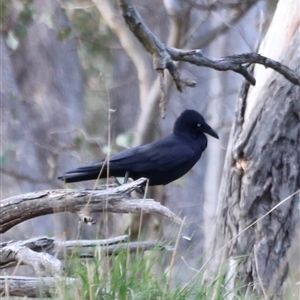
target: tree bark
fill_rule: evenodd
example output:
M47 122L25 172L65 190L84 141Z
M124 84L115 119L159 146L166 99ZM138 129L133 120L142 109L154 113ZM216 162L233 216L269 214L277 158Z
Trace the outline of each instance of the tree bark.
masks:
M268 70L268 74L262 74L260 70L256 77L259 84L248 93L247 83L242 89L238 103L236 119L232 130L228 149L219 198L219 212L213 246L214 271L228 261L227 272L228 283L232 286L242 285L255 294L278 298L282 298L282 286L287 274L288 268L286 254L292 241L299 214L297 204L299 200L300 174L300 88L288 82L278 74ZM296 70L300 71L299 50L299 15L294 14L298 2L290 0L288 4L281 0L261 50L263 54L274 59L278 59L283 64ZM274 52L274 40L280 40L282 36L282 42ZM287 199L270 213L265 214L281 201ZM276 30L279 25L287 31ZM286 20L284 25L281 20Z

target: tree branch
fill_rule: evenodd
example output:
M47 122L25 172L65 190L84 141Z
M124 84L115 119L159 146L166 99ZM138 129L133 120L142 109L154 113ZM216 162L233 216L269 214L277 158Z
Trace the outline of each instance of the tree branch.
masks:
M153 63L154 67L156 71L162 71L167 69L171 75L175 83L178 90L182 92L185 86L195 87L195 83L194 81L181 78L177 68L167 50L166 45L161 42L150 30L144 23L135 8L132 1L119 0L119 4L125 20L130 29L136 37L150 54L152 55Z
M81 280L73 278L65 277L67 278L42 277L42 278L18 276L0 276L0 296L4 296L9 297L13 296L20 297L39 298L42 296L52 298L54 291L56 291L59 284L63 282L63 285L70 289L74 289L74 292L80 290L82 286Z
M119 0L119 4L123 14L123 16L130 29L139 40L148 52L152 55L154 67L157 71L161 71L167 69L170 73L176 85L177 88L181 93L186 86L192 87L195 86L195 82L180 77L179 71L173 61L182 61L201 66L212 68L221 71L232 71L242 75L250 84L255 85L255 79L252 74L248 71L249 64L257 63L273 69L281 74L295 85L300 85L300 77L294 72L280 63L254 53L231 56L215 60L205 57L201 52L201 50L182 50L167 46L160 41L149 29L144 23L135 8L132 0Z
M146 178L142 178L133 182L106 190L49 190L38 192L34 192L5 199L0 201L0 233L5 232L14 226L26 220L39 216L49 214L56 212L68 211L79 214L83 211L97 212L130 213L150 213L162 215L175 222L182 223L181 219L168 209L152 199L134 199L129 197L129 193L139 188L145 182Z
M172 250L172 248L164 244L165 243L144 241L138 242L128 242L129 235L101 240L81 240L61 241L46 237L37 237L22 241L12 241L0 244L0 269L14 266L18 264L22 264L31 265L39 276L53 276L57 274L62 274L62 265L60 261L66 258L66 256L71 256L75 255L80 258L91 258L95 257L95 253L99 253L99 251L105 255L116 255L125 250L129 252L144 251L156 249L161 250ZM95 251L96 247L100 250Z
M43 276L41 277L47 276L62 275L63 270L62 263L55 257L49 254L44 252L38 253L32 250L25 246L20 245L20 242L14 242L16 243L11 243L0 249L0 268L6 267L10 267L16 264L24 264L32 266L38 276Z

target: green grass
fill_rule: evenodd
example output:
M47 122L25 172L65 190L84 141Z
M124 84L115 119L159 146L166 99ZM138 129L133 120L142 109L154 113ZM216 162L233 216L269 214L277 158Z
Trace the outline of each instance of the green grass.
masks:
M202 284L203 273L200 273L184 287L180 286L172 286L168 273L163 271L171 267L166 264L167 258L166 253L157 249L146 253L141 252L133 255L124 251L115 256L109 257L104 256L101 252L96 250L95 258L91 259L81 259L76 258L70 259L66 262L66 269L69 277L81 278L82 286L80 291L69 290L61 287L57 290L60 298L73 300L82 299L103 299L107 300L118 299L122 300L141 299L163 299L167 300L202 299L225 299L228 292L224 288L224 276L219 276L208 284ZM176 276L173 271L171 276Z
M107 256L97 247L94 258L80 259L75 254L73 258L68 257L65 262L66 277L73 277L78 279L79 284L68 286L63 279L59 282L56 290L53 294L53 299L78 300L96 300L100 299L107 300L160 300L221 300L225 299L244 300L253 300L264 299L261 297L255 296L248 291L246 287L241 284L231 289L229 283L232 278L226 278L225 273L226 267L214 278L207 279L205 267L201 272L195 272L193 278L184 285L175 284L176 272L187 272L182 270L172 269L172 265L170 265L172 253L162 250L156 249L146 252L140 251L134 254L129 254L126 250L114 256ZM290 300L299 299L294 295L298 295L299 287L296 292L297 284L292 280L287 283L284 299ZM245 258L243 257L236 257L237 261ZM170 279L169 274L173 277Z

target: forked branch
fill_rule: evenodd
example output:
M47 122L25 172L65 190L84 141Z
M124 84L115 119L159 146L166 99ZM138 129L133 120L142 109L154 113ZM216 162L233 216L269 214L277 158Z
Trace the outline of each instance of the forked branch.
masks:
M283 65L266 57L253 53L229 56L219 59L211 59L203 55L200 49L192 50L183 50L174 48L166 45L157 38L144 23L134 6L133 0L119 0L119 4L124 18L130 29L144 47L152 56L155 69L160 72L166 69L168 70L174 81L178 90L182 92L185 86L194 87L196 83L190 79L182 78L174 61L178 61L187 62L199 66L211 68L220 71L232 71L242 75L250 84L255 85L256 81L248 68L251 64L261 64L278 72L295 85L300 85L300 78L294 71Z

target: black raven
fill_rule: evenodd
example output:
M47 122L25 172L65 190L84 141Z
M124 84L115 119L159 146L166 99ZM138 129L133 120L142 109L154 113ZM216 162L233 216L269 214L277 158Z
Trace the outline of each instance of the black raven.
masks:
M135 180L145 176L149 181L149 185L165 185L179 178L188 172L197 162L200 158L202 153L207 147L207 138L204 133L208 134L218 139L217 133L207 124L202 116L197 112L193 110L185 110L174 123L173 133L163 138L148 144L128 149L114 155L109 158L109 176L118 177L130 177ZM102 161L75 169L57 178L66 182L75 182L107 177L107 162L103 159Z

